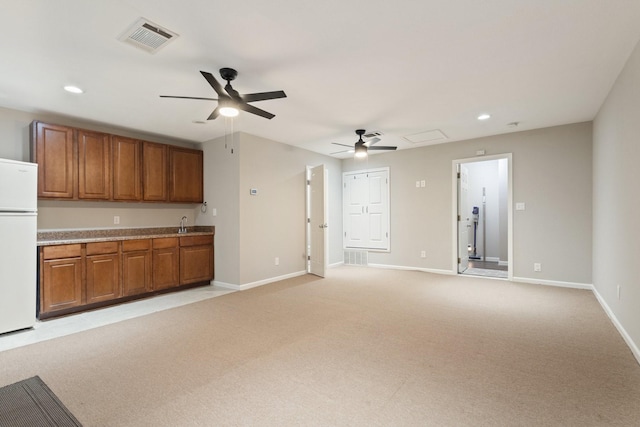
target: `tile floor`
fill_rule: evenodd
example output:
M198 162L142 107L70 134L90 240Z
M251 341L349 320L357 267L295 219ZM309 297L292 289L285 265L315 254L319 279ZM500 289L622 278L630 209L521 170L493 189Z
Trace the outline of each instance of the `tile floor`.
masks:
M166 294L113 306L45 321L37 322L34 328L0 335L0 351L7 350L106 325L160 311L223 295L236 291L210 285L178 292Z

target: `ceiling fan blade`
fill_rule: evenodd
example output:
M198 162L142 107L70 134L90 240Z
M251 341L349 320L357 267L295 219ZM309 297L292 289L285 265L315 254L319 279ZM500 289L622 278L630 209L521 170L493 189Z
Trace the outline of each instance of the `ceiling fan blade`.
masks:
M283 98L287 97L284 91L273 91L271 92L267 92L248 94L241 95L241 98L246 102L252 102L266 100Z
M205 100L217 101L219 99L213 98L198 97L178 96L172 96L160 95L161 98L167 98L186 99Z
M332 144L343 146L352 148L353 150L353 145L349 145L338 143L332 142Z
M243 99L239 92L234 89L231 85L230 83L227 83L224 88L227 93L234 99L238 101L243 101Z
M271 119L276 116L273 114L253 106L245 103L238 103L237 108L250 113L269 119Z
M219 83L211 73L203 71L200 71L203 76L213 88L218 95L221 96L226 95L221 84Z
M366 146L369 147L378 142L382 140L381 139L377 137L375 137L370 140L366 142L365 143Z
M329 153L331 154L329 155L339 154L349 152L353 152L354 150L352 149L350 150L344 150L336 152Z
M219 112L220 106L217 106L212 112L208 118L206 119L208 120L212 120L216 119L219 115Z
M368 150L395 150L398 148L395 146L372 146L368 147Z

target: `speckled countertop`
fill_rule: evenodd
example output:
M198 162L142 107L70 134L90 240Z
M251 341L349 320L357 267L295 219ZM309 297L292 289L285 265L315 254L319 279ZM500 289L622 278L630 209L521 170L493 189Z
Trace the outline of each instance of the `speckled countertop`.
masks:
M178 227L133 228L121 229L79 230L49 231L37 232L37 245L40 246L94 242L115 241L149 238L178 237L201 235L215 235L215 226L192 226L187 228L188 232L181 234L177 233Z

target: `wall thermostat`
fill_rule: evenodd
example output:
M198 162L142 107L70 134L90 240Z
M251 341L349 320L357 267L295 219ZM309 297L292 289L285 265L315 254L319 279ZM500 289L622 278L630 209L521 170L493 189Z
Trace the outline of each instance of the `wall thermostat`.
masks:
M253 188L251 189L250 190L250 195L256 195L258 194L258 190L254 188Z

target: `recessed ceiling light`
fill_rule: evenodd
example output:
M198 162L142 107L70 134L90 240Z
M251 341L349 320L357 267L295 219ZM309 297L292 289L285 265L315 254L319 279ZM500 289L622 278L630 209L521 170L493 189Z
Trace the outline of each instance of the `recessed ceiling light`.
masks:
M486 120L490 118L491 116L490 114L482 113L484 114L480 114L477 118L479 120Z
M64 90L66 90L68 92L76 94L80 94L84 92L83 90L75 86L69 85L65 86L64 85Z

